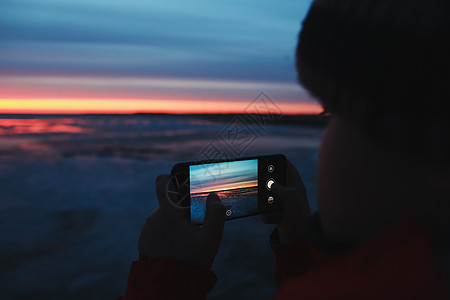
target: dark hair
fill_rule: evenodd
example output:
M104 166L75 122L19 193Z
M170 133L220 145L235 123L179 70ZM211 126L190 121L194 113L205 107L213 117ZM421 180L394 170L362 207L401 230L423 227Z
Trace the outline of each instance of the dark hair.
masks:
M296 63L300 83L314 96L320 101L326 110L340 115L362 127L368 135L389 144L402 147L426 160L438 158L440 164L444 163L450 166L450 117L446 108L450 99L450 1L432 0L426 2L414 0L374 0L370 1L350 0L339 1L325 0L318 0L313 3L307 16L303 23L296 54Z

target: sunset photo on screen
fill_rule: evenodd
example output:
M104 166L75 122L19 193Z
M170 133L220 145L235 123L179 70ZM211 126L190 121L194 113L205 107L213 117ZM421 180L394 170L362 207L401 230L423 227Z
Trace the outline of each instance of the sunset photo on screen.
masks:
M226 215L229 219L256 213L258 208L258 159L247 160L197 165L190 165L190 185L191 207L191 222L199 224L203 222L206 208L206 199L210 193L216 193L224 204L227 211Z

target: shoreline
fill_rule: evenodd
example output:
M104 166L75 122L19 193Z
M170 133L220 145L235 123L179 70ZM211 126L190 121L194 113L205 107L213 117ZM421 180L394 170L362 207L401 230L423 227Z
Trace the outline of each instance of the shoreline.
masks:
M310 125L325 126L329 120L329 116L324 114L305 114L283 115L257 114L248 114L244 113L240 114L190 114L151 113L137 113L133 114L0 114L0 119L47 119L70 118L108 118L112 117L123 118L137 117L142 118L158 117L179 118L186 118L204 120L221 123L224 122L230 122L237 118L257 125L261 124L282 125Z

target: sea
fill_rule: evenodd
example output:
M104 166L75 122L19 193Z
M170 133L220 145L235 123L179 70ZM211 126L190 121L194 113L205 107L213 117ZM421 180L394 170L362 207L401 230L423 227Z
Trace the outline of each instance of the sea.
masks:
M258 187L248 187L244 188L240 188L229 190L222 190L214 191L214 193L218 195L226 210L226 219L231 219L251 215L257 213L258 209ZM192 224L199 224L203 223L205 217L207 196L211 193L190 193L190 216Z
M319 146L324 130L324 124L302 123L253 123L248 116L236 115L220 118L207 116L150 114L140 115L0 115L0 287L3 299L114 299L124 294L131 262L138 258L137 243L140 230L147 217L158 205L155 193L155 179L158 174L170 173L171 167L177 162L283 153L297 167L307 188L307 192L312 210L316 210L316 174ZM222 242L212 269L219 279L207 299L269 299L278 291L274 276L274 256L269 245L269 236L274 226L262 223L259 215L226 222Z

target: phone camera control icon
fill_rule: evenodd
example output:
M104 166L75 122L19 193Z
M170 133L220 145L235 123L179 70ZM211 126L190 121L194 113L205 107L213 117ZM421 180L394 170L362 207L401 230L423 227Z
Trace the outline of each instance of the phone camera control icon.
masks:
M271 178L267 180L266 184L266 188L270 191L273 183L275 183L275 180L272 178Z
M272 173L274 170L274 166L273 165L269 165L267 169L268 171L268 172Z
M271 196L269 196L267 200L268 203L271 204L274 202L274 198Z
M229 209L227 210L226 211L226 216L228 217L232 215L232 211L233 210Z

